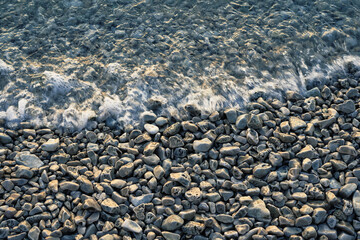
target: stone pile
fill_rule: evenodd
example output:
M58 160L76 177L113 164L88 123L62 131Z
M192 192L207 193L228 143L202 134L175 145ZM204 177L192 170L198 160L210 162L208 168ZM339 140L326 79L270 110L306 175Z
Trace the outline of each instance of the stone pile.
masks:
M34 129L24 121L20 130L0 129L0 239L89 239L93 240L138 239L164 239L168 240L189 239L256 239L335 239L346 240L355 239L360 235L359 146L360 139L359 82L351 78L339 79L330 86L315 87L302 95L291 91L287 92L285 101L259 98L248 105L248 111L233 109L204 114L191 105L186 106L187 113L180 119L156 115L150 111L144 114L142 127L127 126L121 130L112 130L104 123L98 123L96 128L70 134L54 129L38 128Z

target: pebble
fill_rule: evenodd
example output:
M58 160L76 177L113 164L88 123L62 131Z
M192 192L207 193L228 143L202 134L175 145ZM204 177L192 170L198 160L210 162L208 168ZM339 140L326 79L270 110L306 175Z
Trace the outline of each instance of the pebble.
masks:
M357 188L357 184L353 183L348 183L350 184L347 184L341 187L339 191L339 195L343 198L349 198L354 192Z
M243 114L239 116L238 115L235 125L237 129L242 130L246 128L247 126L247 124L249 116L248 114Z
M306 158L313 159L318 157L318 154L314 148L310 145L306 145L303 149L299 150L301 151L299 152L295 155L299 158L305 159Z
M29 230L28 235L29 239L32 240L38 240L40 235L40 231L41 232L39 228L36 226L34 226Z
M327 217L328 213L327 212L324 208L315 208L313 212L313 215L312 216L315 224L319 224L325 221Z
M19 164L32 168L38 168L44 165L44 163L35 155L28 152L19 152L15 157L16 162Z
M160 158L156 155L155 154L148 156L144 156L142 159L146 164L151 165L155 165L159 164L160 160Z
M298 129L305 128L307 126L306 122L297 117L290 117L289 119L289 123L291 128L293 131L297 131Z
M179 216L185 220L191 220L195 217L196 213L195 209L186 209L188 210L184 210L180 212L179 211Z
M29 179L33 177L34 173L29 167L23 166L19 165L21 166L18 166L16 172L15 171L15 176L18 178L24 178Z
M103 123L92 122L88 130L82 130L73 135L50 129L0 130L0 164L0 193L4 197L0 202L0 238L19 239L92 239L112 240L136 238L163 239L271 239L355 239L360 229L360 193L357 189L360 178L357 155L360 135L356 132L359 126L356 109L359 95L357 80L340 79L335 86L307 90L307 99L294 92L288 92L286 101L259 99L250 106L250 113L241 112L240 117L236 109L203 113L194 106L185 108L186 112L180 112L170 118L158 117L151 111L143 115L144 125L129 125L122 129L110 128L107 121Z
M9 227L0 227L0 238L5 239L8 237L9 233Z
M278 237L280 237L284 235L283 231L280 230L277 226L271 225L272 226L268 226L266 229L266 230L269 234L274 235Z
M186 172L179 173L181 172L177 173L172 173L170 174L170 178L174 181L179 183L183 186L185 187L189 187L191 182L191 178L189 174Z
M184 220L180 217L177 215L169 215L162 223L161 229L168 231L173 231L180 228L184 223Z
M181 237L180 234L170 232L166 231L162 231L161 233L163 237L167 240L180 240Z
M305 239L309 239L318 237L317 236L317 232L316 229L312 226L309 226L305 228L302 233L302 237Z
M76 191L79 189L80 185L74 182L68 181L64 181L60 183L59 186L60 191Z
M107 198L101 202L101 206L102 210L103 210L108 213L113 214L114 214L118 213L120 209L119 210L119 205L113 200L111 198Z
M42 150L45 151L52 152L57 150L59 146L60 142L58 138L54 139L50 139L45 143L41 146Z
M356 157L358 154L357 150L352 146L346 145L342 145L344 146L340 146L337 150L339 153L349 155Z
M260 129L263 125L263 121L260 117L259 115L254 114L250 114L250 115L247 122L247 126L250 128L256 129Z
M176 136L170 136L169 139L169 147L172 148L178 148L184 146L184 143L181 137L174 135Z
M238 155L236 154L240 153L240 148L236 146L230 146L228 147L223 147L220 149L220 153L224 155L231 156Z
M157 134L159 131L159 127L155 125L151 124L148 124L148 123L144 125L145 130L150 134L153 135Z
M326 224L320 224L318 230L318 235L324 235L330 240L336 240L338 238L336 230L334 229L328 228L330 227Z
M122 178L132 175L135 165L134 167L134 163L131 162L126 164L122 166L121 166L118 172L120 177Z
M353 100L347 100L342 103L337 105L336 108L337 111L342 112L346 114L347 114L351 113L355 111L355 104Z
M193 149L194 147L195 152L205 152L209 151L212 145L211 139L210 141L208 138L206 138L199 140L195 140L193 144Z
M303 192L295 192L297 193L293 193L292 196L295 200L302 201L300 202L306 203L308 198L307 194Z
M124 230L129 231L135 233L141 233L142 231L142 229L138 223L129 219L126 219L122 224L121 226Z
M253 175L258 178L262 178L266 176L271 170L272 166L266 163L261 163L259 164L253 168Z
M359 215L360 217L360 191L358 190L356 190L353 195L352 202L354 210L354 211L358 217Z
M312 219L310 215L306 215L296 218L295 222L295 226L298 227L303 227L308 226L312 223Z
M194 221L190 221L184 225L182 229L185 234L192 235L200 235L205 229L205 224Z
M271 152L270 152L269 156L269 160L272 166L274 167L278 167L282 165L283 159L281 155L277 153Z
M100 207L99 203L92 198L89 198L85 200L84 205L84 209L88 209L93 210L100 212L101 211L101 207Z
M246 139L249 144L253 145L257 145L259 142L260 141L259 138L257 131L256 131L252 129L248 129L246 133Z
M5 144L11 143L13 141L11 137L4 133L0 133L0 143Z
M228 121L233 124L236 123L237 117L237 110L234 108L229 108L225 110L224 113L225 114Z
M250 203L248 207L248 214L246 214L250 217L254 217L256 220L264 222L268 222L271 220L270 211L267 209L264 201L260 199L259 199Z
M154 195L153 193L147 193L149 194L144 194L140 196L135 197L133 196L130 197L130 200L132 204L136 207L140 205L140 204L152 202L150 201L153 199Z

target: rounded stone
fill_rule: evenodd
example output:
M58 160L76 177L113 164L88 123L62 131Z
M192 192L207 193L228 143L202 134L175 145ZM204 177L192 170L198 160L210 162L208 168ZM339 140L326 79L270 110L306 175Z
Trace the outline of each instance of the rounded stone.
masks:
M176 215L171 215L165 219L162 224L162 229L168 231L173 231L180 228L184 223L184 221L180 216Z

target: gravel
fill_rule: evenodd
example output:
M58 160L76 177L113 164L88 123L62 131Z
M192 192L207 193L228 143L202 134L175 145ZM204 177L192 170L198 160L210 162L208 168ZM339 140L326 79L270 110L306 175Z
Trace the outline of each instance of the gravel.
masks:
M332 85L320 87L310 91L310 97L291 92L287 94L288 99L281 104L276 100L259 98L252 106L257 106L245 113L233 109L221 111L199 117L194 109L182 120L144 114L144 127L129 126L119 130L110 129L104 122L98 122L95 129L69 133L62 133L56 129L31 128L27 122L21 124L27 128L16 131L1 127L0 132L6 141L2 140L0 149L0 238L17 239L37 239L43 238L68 239L186 239L356 239L360 232L360 194L359 190L360 170L358 156L359 138L358 94L350 94L349 88L359 89L358 83L341 79ZM340 110L347 99L350 95L356 109L352 111ZM314 108L308 109L308 98L316 99ZM329 124L318 123L336 116Z

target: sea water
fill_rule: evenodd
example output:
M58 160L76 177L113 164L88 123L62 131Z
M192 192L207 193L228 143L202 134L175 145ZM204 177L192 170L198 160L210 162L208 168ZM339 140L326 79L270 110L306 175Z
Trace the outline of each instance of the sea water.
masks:
M179 1L175 0L159 1L95 0L29 1L21 0L15 1L5 0L0 3L1 28L0 33L0 119L9 127L16 128L21 121L28 121L38 126L57 127L74 131L84 129L92 120L107 121L122 126L139 122L144 111L153 111L159 115L179 115L184 106L192 104L205 113L230 107L244 108L248 102L258 97L282 99L286 90L298 91L304 94L307 90L347 76L349 69L355 72L355 77L360 78L360 1L310 1L302 0L264 1Z

